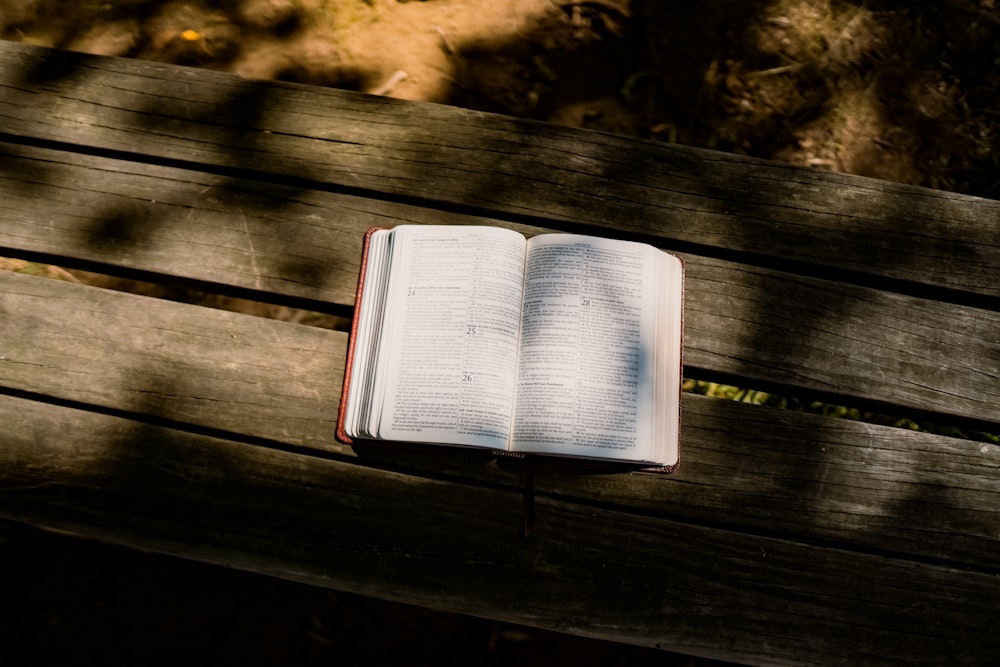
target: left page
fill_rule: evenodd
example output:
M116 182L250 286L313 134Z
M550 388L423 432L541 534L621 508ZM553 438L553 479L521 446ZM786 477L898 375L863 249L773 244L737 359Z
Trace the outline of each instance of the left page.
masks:
M433 442L500 449L507 448L511 427L526 241L521 234L497 227L402 226L395 228L388 291L383 324L383 338L376 370L385 385L376 435L382 439L415 442Z

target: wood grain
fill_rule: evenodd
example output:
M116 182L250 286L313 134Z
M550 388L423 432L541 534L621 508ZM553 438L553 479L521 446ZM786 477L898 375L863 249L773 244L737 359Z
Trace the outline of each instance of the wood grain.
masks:
M350 449L335 441L334 434L346 334L16 274L0 274L0 388L125 415L139 422L172 424L177 428L214 433L248 444L264 440L273 446L329 453L373 465L511 489L520 486L521 465L463 453L373 446ZM890 550L916 557L1000 571L1000 539L994 527L1000 522L1000 450L997 446L686 395L682 436L682 467L675 475L613 474L599 468L539 467L536 483L537 494L712 525L739 525L743 531L836 543L852 548Z
M185 170L6 145L5 173L0 174L0 251L13 255L34 253L73 265L82 261L113 272L190 280L204 289L227 291L268 301L301 300L317 309L353 306L362 234L370 226L403 223L489 224L495 221L359 197L263 184ZM686 254L686 360L690 372L730 377L749 386L777 384L794 393L801 390L819 393L836 402L885 402L909 410L1000 424L1000 316L995 312ZM551 230L515 224L505 225L527 235Z
M354 196L259 182L192 171L0 142L0 252L12 256L32 253L69 266L86 265L116 275L147 274L151 280L191 280L206 289L241 293L265 300L302 300L353 307L364 232L371 227L404 224L498 224L492 220Z
M1000 621L992 611L1000 591L1000 578L990 575L672 521L552 499L538 500L536 538L520 538L520 499L517 491L440 481L145 425L118 418L0 396L0 415L6 431L0 478L1 515L84 532L127 544L386 599L752 664L983 664L1000 651Z
M721 525L745 532L784 536L880 553L894 552L920 558L1000 572L1000 446L848 420L761 407L688 394L684 396L681 465L678 471L668 476L644 473L610 474L608 469L550 463L536 466L534 482L537 492L556 497L708 525Z
M675 245L691 244L714 253L735 253L773 264L791 263L847 271L852 278L875 277L969 293L995 304L1000 291L993 277L1000 269L1000 204L993 201L840 174L822 173L783 164L451 108L290 84L243 80L230 75L131 60L78 55L12 43L0 43L0 124L8 139L57 141L93 149L119 151L142 161L165 160L321 187L333 187L482 213L560 229L610 230Z
M536 538L521 539L522 463L453 452L337 444L333 437L346 340L345 334L19 275L0 273L0 516L73 530L145 548L398 601L751 664L988 664L999 656L1000 446L686 395L680 471L667 477L583 465L535 466ZM381 223L503 224L529 235L552 228L634 238L681 251L688 263L686 364L691 371L989 424L1000 427L1000 204L985 200L486 114L128 60L83 56L0 41L0 251L49 258L284 303L351 307L363 229Z
M780 386L818 391L829 397L883 402L890 410L918 410L1000 424L1000 313L721 261L687 257L685 281L685 363L688 370L696 368L727 373L745 386L773 382Z
M316 448L338 450L334 435L346 347L346 335L342 333L83 286L0 271L0 387L131 413Z

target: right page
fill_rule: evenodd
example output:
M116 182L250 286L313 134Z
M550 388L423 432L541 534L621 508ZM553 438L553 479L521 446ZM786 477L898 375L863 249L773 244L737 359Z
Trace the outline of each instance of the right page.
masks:
M645 244L578 235L546 234L528 240L513 429L511 449L523 452L577 456L669 466L676 463L681 359L682 270L680 260Z

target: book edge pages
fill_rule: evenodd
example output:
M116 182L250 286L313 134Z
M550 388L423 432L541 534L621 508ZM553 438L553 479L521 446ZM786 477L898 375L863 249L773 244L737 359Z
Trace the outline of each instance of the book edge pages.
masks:
M683 414L684 354L686 286L685 281L686 268L684 258L669 252L671 257L676 258L680 266L679 275L680 279L679 328L678 364L680 369L677 399L677 416L676 443L677 457L674 463L663 466L658 466L642 469L646 472L653 472L665 474L673 473L680 467L681 459L681 437L683 426Z
M342 443L352 445L355 441L345 432L345 418L352 373L361 305L366 279L371 239L375 232L390 229L386 227L372 227L366 231L363 241L363 247L353 315L348 348L345 366L336 432L336 438Z

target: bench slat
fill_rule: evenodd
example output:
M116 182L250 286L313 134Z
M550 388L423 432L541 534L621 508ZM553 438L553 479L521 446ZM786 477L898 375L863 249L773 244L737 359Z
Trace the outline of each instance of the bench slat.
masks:
M435 452L369 446L356 451L337 443L333 436L341 383L346 334L0 271L0 387L131 415L134 419L206 432L221 431L238 440L323 451L369 463L515 488L522 468L517 464L493 463L449 449ZM744 530L840 543L848 548L889 549L925 558L1000 569L996 529L1000 512L1000 447L890 428L685 396L681 471L669 476L595 474L591 469L538 470L537 493L601 503L712 525L733 523L737 514Z
M62 157L51 151L6 145L10 168L0 178L0 251L38 253L73 264L85 260L125 272L139 271L197 281L207 289L219 288L271 301L277 294L321 309L325 301L347 308L353 305L362 234L369 226L405 222L490 223L486 220L415 207L323 192L289 189L190 171L91 157ZM985 359L1000 360L1000 313L933 301L687 254L686 362L689 368L734 378L747 384L772 383L825 395L835 400L881 402L908 409L1000 424L1000 366L981 363ZM528 235L547 230L512 224L512 228Z
M0 41L0 125L9 138L56 141L131 154L140 145L144 156L285 178L300 184L324 184L490 212L556 228L593 226L595 233L629 234L747 254L769 261L805 263L985 296L995 308L1000 289L993 278L1000 270L999 202L839 174L822 173L771 162L451 108L296 85L243 80L231 75L131 60L86 56Z
M333 438L346 335L24 276L0 273L0 460L0 516L89 532L115 541L384 598L725 659L761 664L983 662L999 653L998 446L686 396L682 470L670 477L541 466L536 473L536 538L521 540L520 463L442 451L340 446ZM467 223L496 216L530 234L547 227L650 240L688 253L688 369L1000 425L997 202L442 107L232 77L164 65L77 55L0 42L0 136L13 143L0 148L0 249L97 265L271 299L351 307L362 230L379 220ZM785 273L818 274L822 265L839 269L835 282ZM871 288L887 287L970 305L959 306Z
M108 273L149 273L152 279L180 279L269 300L282 297L353 307L364 232L371 227L404 224L497 224L491 220L364 198L237 179L200 172L30 147L0 142L0 253L40 253L71 266L87 262Z
M843 663L848 664L979 664L1000 652L1000 619L994 612L1000 581L996 576L670 521L551 499L537 501L535 538L525 541L519 536L521 503L516 491L438 481L140 424L120 418L0 396L0 420L5 426L5 461L18 464L0 466L0 515L85 532L117 542L391 600L753 664Z
M346 349L346 334L267 319L163 301L145 297L0 271L0 386L105 408L320 449L341 450L334 437Z
M840 398L885 403L890 411L910 409L979 420L995 433L1000 422L1000 313L731 263L719 260L687 258L685 306L685 368L703 368L730 374L740 383L769 383L817 391L836 402Z
M740 530L839 544L846 548L898 553L1000 572L1000 446L848 420L784 411L694 395L684 395L680 470L669 476L650 474L615 475L564 465L537 466L534 485L539 493L647 512L659 516L712 525L738 526Z

